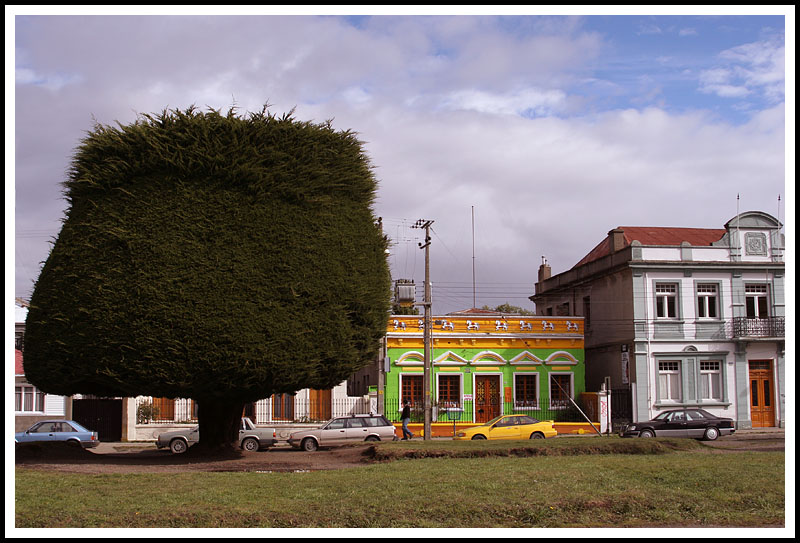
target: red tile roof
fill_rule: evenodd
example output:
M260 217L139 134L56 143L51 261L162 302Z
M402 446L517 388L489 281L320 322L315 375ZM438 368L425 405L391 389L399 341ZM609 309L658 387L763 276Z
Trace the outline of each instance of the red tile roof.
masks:
M495 310L491 310L475 308L469 308L469 309L452 312L447 314L449 316L490 316L501 315L503 314Z
M645 246L679 246L683 241L687 242L692 246L709 246L714 242L719 241L726 233L725 229L680 228L670 227L631 227L621 226L617 228L623 231L624 243L625 247L629 246L633 240L637 240ZM601 258L610 254L610 249L608 236L579 261L574 268Z

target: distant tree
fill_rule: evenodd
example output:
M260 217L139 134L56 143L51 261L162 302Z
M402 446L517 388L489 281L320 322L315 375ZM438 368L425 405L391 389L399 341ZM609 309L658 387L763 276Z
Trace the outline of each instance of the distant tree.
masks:
M351 131L335 131L329 123L296 122L291 113L277 118L264 109L246 116L191 108L141 116L135 123L117 128L97 125L78 147L64 188L68 207L62 228L43 267L31 297L25 340L26 379L45 392L62 395L185 397L198 401L201 448L228 446L237 439L238 421L245 403L306 388L329 389L371 361L384 334L390 306L391 282L386 256L387 243L372 212L377 183L361 143Z
M404 306L394 303L393 302L391 313L394 315L420 315L419 307L409 306Z
M519 315L527 316L531 316L535 315L535 311L530 311L517 306L515 306L505 303L498 306L494 308L490 308L488 305L484 305L481 309L496 311L500 313Z

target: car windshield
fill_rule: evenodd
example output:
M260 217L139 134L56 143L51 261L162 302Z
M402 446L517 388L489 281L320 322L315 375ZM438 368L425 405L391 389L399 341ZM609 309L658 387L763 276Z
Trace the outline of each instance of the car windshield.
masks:
M663 412L656 416L653 420L657 420L661 421L664 420L668 420L668 417L674 412L669 411L667 412Z

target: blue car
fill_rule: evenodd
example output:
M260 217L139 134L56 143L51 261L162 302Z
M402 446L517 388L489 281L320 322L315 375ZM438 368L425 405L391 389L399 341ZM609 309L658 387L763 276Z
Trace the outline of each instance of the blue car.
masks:
M92 448L99 445L98 433L87 429L76 422L71 420L46 420L38 422L24 432L15 433L15 444L22 443L65 442L70 445L79 446L85 448Z

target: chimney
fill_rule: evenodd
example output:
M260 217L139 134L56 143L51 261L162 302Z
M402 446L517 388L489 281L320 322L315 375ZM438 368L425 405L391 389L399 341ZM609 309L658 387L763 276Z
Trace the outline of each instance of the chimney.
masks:
M625 242L624 231L619 228L608 231L609 249L611 254L615 253L625 247Z
M538 275L538 282L541 282L551 277L551 268L548 264L544 256L542 256L542 263L539 268Z

